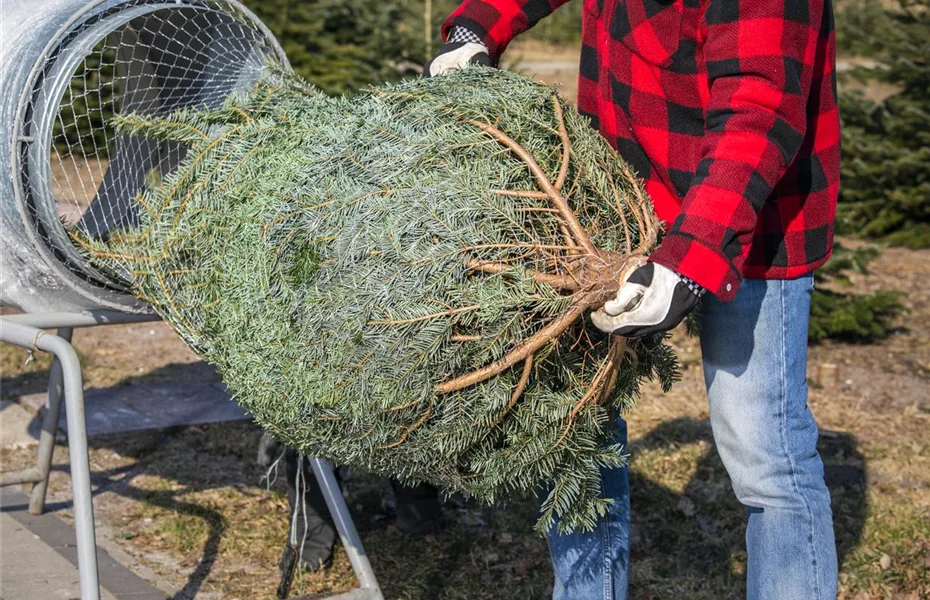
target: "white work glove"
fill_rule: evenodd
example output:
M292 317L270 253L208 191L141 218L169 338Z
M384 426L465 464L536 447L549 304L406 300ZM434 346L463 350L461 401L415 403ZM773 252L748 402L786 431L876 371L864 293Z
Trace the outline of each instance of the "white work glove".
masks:
M592 313L591 320L596 327L605 332L633 338L663 332L675 327L696 307L704 288L661 265L650 262L634 271L620 287L614 300L607 301L602 308Z
M469 30L458 26L453 28L444 44L437 55L424 67L424 76L431 77L461 69L469 64L480 64L489 66L491 63L488 49L482 42L480 37Z

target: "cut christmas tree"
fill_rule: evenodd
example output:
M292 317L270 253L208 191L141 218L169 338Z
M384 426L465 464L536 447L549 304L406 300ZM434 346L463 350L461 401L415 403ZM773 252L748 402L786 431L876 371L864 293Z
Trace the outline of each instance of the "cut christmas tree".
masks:
M588 324L587 312L601 305L654 247L659 225L632 170L575 111L566 108L553 90L516 74L472 67L452 75L373 89L354 97L330 98L289 74L276 74L221 109L179 112L165 119L124 118L120 127L138 134L190 144L185 162L158 187L140 196L141 225L101 243L76 237L101 266L125 277L203 358L215 365L238 401L272 434L305 453L409 481L424 481L492 503L514 493L543 493L539 530L549 529L558 515L560 531L591 527L608 506L600 487L599 468L621 465L625 458L613 435L616 414L632 405L644 378L657 378L667 388L678 374L674 355L661 339L629 340L604 335Z

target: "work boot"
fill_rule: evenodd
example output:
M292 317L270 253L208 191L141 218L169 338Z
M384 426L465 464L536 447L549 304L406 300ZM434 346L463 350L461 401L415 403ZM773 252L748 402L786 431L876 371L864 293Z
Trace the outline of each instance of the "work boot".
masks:
M264 432L261 437L258 444L256 461L259 466L265 469L269 469L281 456L284 448L284 444L268 433Z
M330 567L337 534L335 527L320 488L307 458L303 457L300 474L300 490L297 489L298 461L299 456L296 450L289 448L285 451L289 513L288 543L296 538L296 549L300 554L300 561L303 568L310 571ZM303 501L295 513L295 506L297 499L302 497ZM292 535L292 530L295 526L296 535Z
M276 597L282 600L287 598L298 562L304 570L311 572L327 568L331 565L334 546L336 538L336 531L325 502L307 459L291 448L287 448L284 453L289 510L287 517L289 522L287 542L279 566L281 578Z
M308 461L305 456L302 467L300 486L303 491L303 502L295 517L295 505L299 495L297 490L298 452L288 447L266 432L259 441L257 463L265 468L270 468L276 461L283 459L284 464L289 510L286 516L289 524L286 546L290 547L292 538L296 540L293 550L290 554L286 549L280 565L282 569L295 567L298 552L301 566L306 569L312 571L327 567L331 564L333 551L337 534L324 499ZM293 527L297 535L291 536Z

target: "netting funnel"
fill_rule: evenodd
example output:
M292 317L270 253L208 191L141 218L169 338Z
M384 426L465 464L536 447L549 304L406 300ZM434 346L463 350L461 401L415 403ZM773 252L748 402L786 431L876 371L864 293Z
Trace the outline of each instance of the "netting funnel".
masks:
M283 52L268 29L236 0L62 0L42 1L5 0L2 10L0 74L4 83L0 91L0 204L0 303L13 305L28 312L83 311L101 307L139 313L148 308L127 292L123 273L102 273L90 265L82 246L84 240L104 239L113 232L134 225L138 218L136 197L147 186L156 184L180 164L185 152L184 146L115 133L112 117L125 114L163 115L187 106L218 106L231 94L243 90L260 77L270 63L287 64Z

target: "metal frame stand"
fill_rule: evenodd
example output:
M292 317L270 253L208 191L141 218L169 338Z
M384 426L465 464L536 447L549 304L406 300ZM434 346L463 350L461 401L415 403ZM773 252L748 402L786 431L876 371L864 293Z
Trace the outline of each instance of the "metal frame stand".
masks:
M70 342L74 328L158 320L158 316L131 314L105 310L86 313L52 313L5 315L0 318L0 340L32 351L39 350L51 353L54 358L50 371L48 401L41 431L35 467L0 473L0 486L34 483L29 505L29 512L38 516L44 512L49 475L63 396L66 407L76 541L81 600L96 600L100 598L94 521L85 419L82 370L78 356ZM320 458L310 458L310 462L360 586L352 591L332 597L333 600L384 600L380 588L330 465ZM58 328L57 335L44 330Z
M372 567L360 539L338 483L334 476L333 467L326 461L317 457L310 457L309 460L335 525L344 549L348 557L359 584L359 588L342 594L331 596L329 600L383 600L383 596Z

